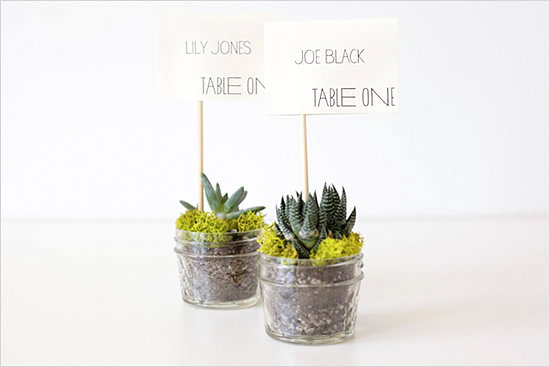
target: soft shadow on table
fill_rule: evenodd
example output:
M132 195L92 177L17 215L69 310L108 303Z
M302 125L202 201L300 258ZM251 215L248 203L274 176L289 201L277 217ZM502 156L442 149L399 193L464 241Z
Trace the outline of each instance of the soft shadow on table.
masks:
M411 335L417 335L418 331L414 326L429 326L431 330L440 328L443 330L447 328L445 320L450 318L465 307L457 303L455 304L447 304L441 305L420 307L407 309L383 311L383 310L374 312L366 310L358 314L354 339L372 338L392 332L399 329L404 329L411 326L410 331ZM402 337L407 335L403 332Z

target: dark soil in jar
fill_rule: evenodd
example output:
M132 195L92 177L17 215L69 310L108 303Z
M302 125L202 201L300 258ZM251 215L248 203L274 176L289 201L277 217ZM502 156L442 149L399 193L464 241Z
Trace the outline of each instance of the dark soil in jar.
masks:
M182 290L184 298L192 303L215 303L234 302L249 299L256 295L258 287L257 273L258 265L257 261L258 255L256 251L259 246L254 239L243 239L232 243L207 244L183 242L178 243L177 249Z
M328 336L352 330L356 320L358 296L360 284L360 279L354 266L346 267L311 267L298 270L291 267L284 269L269 268L263 269L263 277L273 281L263 282L264 307L268 317L268 327L277 334L290 337L295 336Z

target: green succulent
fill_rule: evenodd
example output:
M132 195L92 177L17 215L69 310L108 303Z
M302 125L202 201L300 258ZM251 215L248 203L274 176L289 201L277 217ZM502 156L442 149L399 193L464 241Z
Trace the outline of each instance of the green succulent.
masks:
M308 196L307 203L303 200L302 193L296 193L296 199L292 196L283 197L280 204L276 209L277 223L275 223L275 230L277 235L291 243L301 258L310 258L310 251L316 251L320 243L327 238L341 239L345 236L350 235L356 219L356 207L346 219L346 194L344 188L340 197L334 186L325 185L323 191L320 205L319 205L316 193Z
M239 209L239 205L243 202L247 195L247 191L245 191L243 186L238 189L230 196L226 193L222 195L221 189L219 183L216 184L216 189L214 189L210 181L204 173L201 176L202 183L205 191L206 198L211 210L218 218L231 220L232 219L236 219L241 215L248 212L252 212L256 213L266 208L263 206L257 206L244 209ZM180 202L187 210L197 210L197 207L190 204L184 200L180 200Z

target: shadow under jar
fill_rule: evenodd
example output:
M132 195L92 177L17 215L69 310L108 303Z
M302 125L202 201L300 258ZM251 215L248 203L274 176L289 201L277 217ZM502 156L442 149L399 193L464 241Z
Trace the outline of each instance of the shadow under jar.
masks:
M258 302L260 296L257 277L258 265L258 244L256 240L260 230L246 232L224 233L201 233L176 230L176 244L175 251L177 255L182 295L184 301L197 306L213 308L240 308L252 306Z
M276 339L287 342L303 344L330 344L342 342L352 337L355 328L360 284L363 277L362 266L362 254L352 256L326 260L292 259L269 256L262 253L260 257L260 280L264 304L265 327L267 334Z

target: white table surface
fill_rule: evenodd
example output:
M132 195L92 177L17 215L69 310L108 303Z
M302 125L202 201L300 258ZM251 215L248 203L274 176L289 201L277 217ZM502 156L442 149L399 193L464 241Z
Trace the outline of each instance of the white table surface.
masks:
M192 307L181 300L173 242L173 221L49 222L27 221L3 221L1 239L1 365L549 365L549 223L547 217L465 219L463 220L383 221L360 222L355 228L366 235L365 260L366 276L362 284L356 335L346 343L329 346L298 346L275 341L264 333L261 305L241 310L207 310Z

